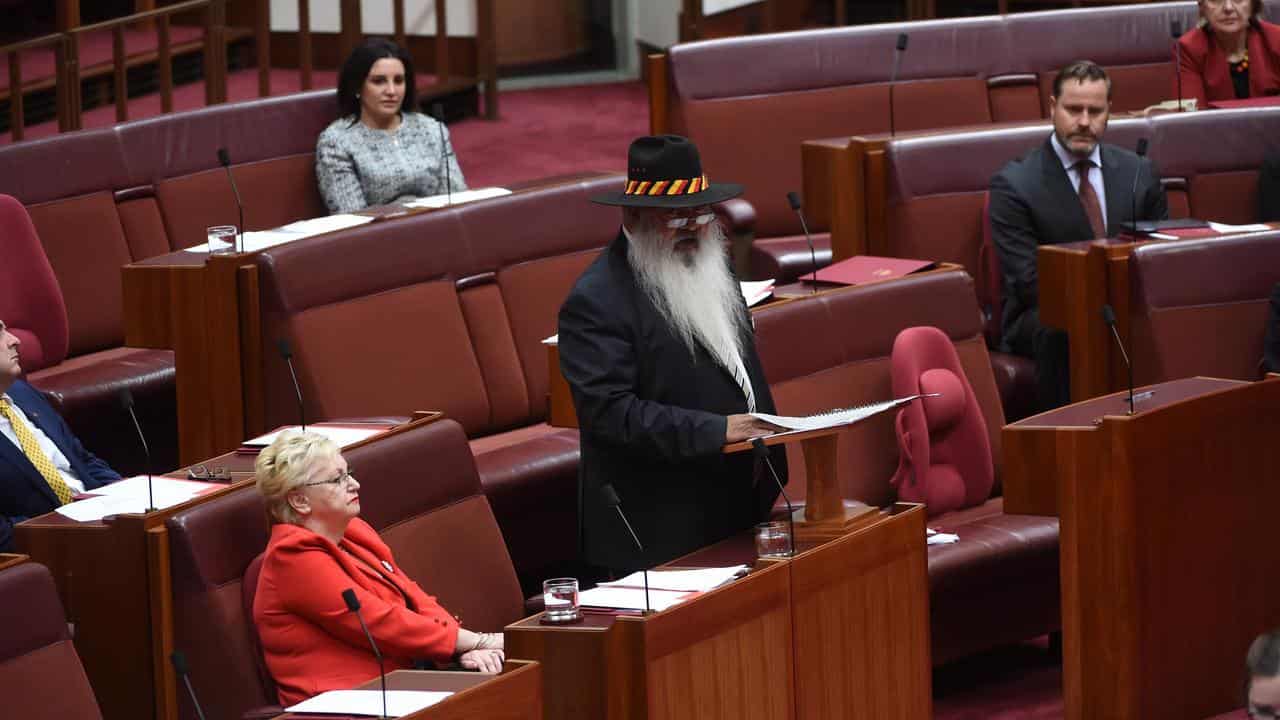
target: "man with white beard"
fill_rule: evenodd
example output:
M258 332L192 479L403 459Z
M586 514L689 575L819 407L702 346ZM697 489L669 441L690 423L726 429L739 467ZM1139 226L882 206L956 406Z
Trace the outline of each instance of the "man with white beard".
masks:
M640 137L630 146L627 183L623 191L592 198L594 202L623 207L623 225L617 238L581 276L559 312L560 367L571 388L581 429L579 500L581 538L585 562L610 574L661 563L739 532L766 518L779 491L753 453L722 454L722 446L779 430L747 413L776 411L756 351L751 319L724 249L724 233L710 205L741 194L742 186L707 182L695 145L680 136ZM600 490L611 484L646 551L642 556ZM785 450L771 447L772 463L786 482Z

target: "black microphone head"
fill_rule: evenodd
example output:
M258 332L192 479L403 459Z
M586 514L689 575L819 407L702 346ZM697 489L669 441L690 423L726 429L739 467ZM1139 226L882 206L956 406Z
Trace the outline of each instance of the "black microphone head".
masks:
M601 495L606 505L612 507L618 507L621 503L620 498L611 484L606 484L600 487L600 491Z
M787 192L787 198L791 208L794 211L799 211L801 207L801 200L799 195L796 191Z
M1171 34L1174 39L1179 39L1182 34L1182 28L1181 23L1178 19L1171 20L1170 30L1171 28Z
M286 360L292 358L292 352L290 344L286 338L281 337L277 339L277 347L280 354Z
M360 608L360 604L355 594L353 589L349 588L342 592L343 599L349 611L354 612L358 612Z
M1116 321L1116 317L1113 309L1110 304L1104 304L1101 310L1104 321L1109 325L1115 325Z
M1149 142L1147 138L1141 138L1137 141L1136 150L1136 154L1140 157L1145 156L1148 150Z
M216 152L220 164L225 167L228 167L231 163L228 151L224 148L218 148Z
M180 677L188 674L188 668L187 661L184 654L180 650L176 650L171 653L170 657L171 663L175 671Z
M896 50L900 52L907 49L909 38L907 33L900 33L897 38L896 45Z
M127 410L133 408L134 404L134 400L131 391L128 387L121 387L116 394L121 407Z

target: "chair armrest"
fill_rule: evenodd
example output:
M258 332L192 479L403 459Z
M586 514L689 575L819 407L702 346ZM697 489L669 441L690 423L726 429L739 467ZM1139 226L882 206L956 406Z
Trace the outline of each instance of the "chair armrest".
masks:
M732 198L712 206L714 211L726 222L726 230L731 233L753 233L757 215L754 207L747 201L741 198Z

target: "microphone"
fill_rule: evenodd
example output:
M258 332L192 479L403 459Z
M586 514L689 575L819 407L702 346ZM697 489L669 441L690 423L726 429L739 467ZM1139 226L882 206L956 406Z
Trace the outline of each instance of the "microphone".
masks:
M228 151L224 148L220 148L216 151L219 162L225 169L238 206L239 216L239 230L237 238L238 244L237 252L243 252L243 235L245 231L244 220L244 207L231 168L231 163Z
M751 442L754 455L764 460L776 485L780 491L786 505L789 529L790 549L789 555L795 555L796 549L794 526L794 509L777 472L772 464L769 451L762 438L753 438Z
M298 403L300 424L302 432L306 432L304 404L302 395L292 359L293 355L288 340L282 337L277 339L277 344L280 354L288 365L295 389L295 393Z
M1142 160L1146 155L1149 144L1147 138L1140 138L1137 142L1135 151L1139 161L1135 169L1131 192L1131 221L1128 228L1135 237L1141 232L1146 232L1146 229L1140 229L1139 219L1137 212L1137 188L1142 166Z
M899 33L895 46L892 69L889 84L889 116L890 136L893 137L896 131L895 120L894 97L894 88L898 74L902 55L907 50L909 37L907 33Z
M128 387L121 387L117 394L119 402L131 417L133 423L144 452L144 457L146 465L148 496L148 505L147 512L155 511L152 482L151 459L148 445L135 413L133 395Z
M816 261L816 254L814 246L806 220L801 207L801 202L799 194L793 191L787 193L787 199L792 209L799 217L811 254L811 265L813 273L812 282L814 286L813 293L817 293L817 280L816 273L818 269Z
M184 683L194 707L199 720L205 720L205 715L199 702L189 677L189 672L185 655L180 651L175 650L169 657L176 673Z
M633 540L643 557L644 549L621 507L621 500L611 484L607 483L601 486L600 491L606 505L614 508L625 525ZM646 609L644 613L648 614L652 612L649 594L649 583L647 562L642 569Z
M1133 372L1133 368L1117 330L1116 325L1116 317L1113 308L1109 303L1102 306L1102 314L1104 320L1110 328L1121 353L1128 370L1129 410L1128 414L1131 415L1135 414L1134 384Z
M386 674L382 656L364 621L360 612L360 604L352 588L348 588L342 592L342 597L349 611L355 614L377 660L379 666L382 701L382 718L388 718L386 703Z
M1178 113L1183 111L1182 99L1183 97L1183 90L1181 74L1181 48L1179 40L1181 36L1181 24L1177 19L1173 19L1170 26L1175 52L1175 68L1178 106Z
M451 206L451 175L449 165L449 160L452 155L445 136L445 117L443 103L437 102L432 105L432 113L439 123L439 134L441 145L441 151L443 154L441 166L446 188L447 202Z

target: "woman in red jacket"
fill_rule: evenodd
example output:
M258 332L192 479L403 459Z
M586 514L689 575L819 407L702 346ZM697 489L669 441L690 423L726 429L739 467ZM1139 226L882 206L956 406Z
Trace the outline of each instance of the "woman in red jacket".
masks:
M267 666L277 685L281 703L287 706L328 690L349 689L378 676L380 670L356 616L347 609L341 593L353 588L367 626L385 659L387 671L413 667L416 661L460 661L461 666L486 672L500 672L503 660L503 635L469 631L401 571L389 549L369 524L359 518L359 485L335 444L317 433L286 432L261 453L256 462L256 482L274 522L259 579L253 611Z
M1262 0L1198 0L1201 23L1179 39L1181 63L1179 68L1182 98L1197 98L1199 108L1204 108L1207 102L1280 94L1280 26L1261 20Z

